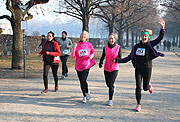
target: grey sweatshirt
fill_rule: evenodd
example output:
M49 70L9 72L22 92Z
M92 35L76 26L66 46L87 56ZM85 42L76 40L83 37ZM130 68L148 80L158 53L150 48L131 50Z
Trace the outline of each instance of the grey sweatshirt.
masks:
M61 55L60 56L70 55L70 49L71 49L73 45L70 39L66 37L66 39L64 40L62 40L62 36L61 38L57 40L58 44L62 46L60 46Z

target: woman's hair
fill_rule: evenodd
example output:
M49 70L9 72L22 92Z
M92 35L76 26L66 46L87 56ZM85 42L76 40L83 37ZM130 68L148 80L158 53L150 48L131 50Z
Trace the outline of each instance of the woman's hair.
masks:
M112 36L110 35L114 36L115 40L117 39L117 34L112 33L108 36Z
M149 33L149 36L152 36L152 30L148 29L144 29L146 30L142 30L141 33L144 32L144 31Z
M80 36L85 32L87 36L87 41L89 37L89 33L85 30L83 30Z
M53 35L52 36L53 38L55 34L53 33L55 32L50 31L49 30L48 35L49 33Z

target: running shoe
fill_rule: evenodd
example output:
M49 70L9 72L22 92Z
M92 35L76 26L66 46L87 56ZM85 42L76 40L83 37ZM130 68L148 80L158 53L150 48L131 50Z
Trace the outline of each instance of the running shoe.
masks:
M141 105L139 103L136 107L135 111L138 112L142 111L141 110Z
M65 73L65 77L68 77L68 73Z
M41 93L42 94L46 94L48 91L48 89L44 89Z
M86 92L86 99L89 100L91 99L90 92L90 90L87 94Z
M108 106L112 106L113 104L112 100L109 100L108 102Z
M63 74L60 79L61 80L63 80L65 77Z
M149 83L150 89L149 87L149 92L152 94L154 90L151 84L152 83Z
M86 103L87 98L85 96L84 98L83 96L82 103Z
M57 92L58 90L58 86L55 86L55 87L54 91Z

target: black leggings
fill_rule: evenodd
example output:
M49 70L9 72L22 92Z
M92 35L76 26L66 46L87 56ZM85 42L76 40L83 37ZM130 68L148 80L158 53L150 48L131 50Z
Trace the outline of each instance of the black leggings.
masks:
M105 80L106 80L106 84L109 88L109 100L112 100L114 92L114 83L116 78L118 74L118 70L115 70L111 72L108 72L104 70Z
M59 86L58 85L58 78L57 73L59 65L58 63L54 64L44 63L44 70L43 75L44 85L45 89L48 89L48 74L50 67L51 67L53 75L55 82L55 87Z
M60 57L62 64L62 75L66 75L64 74L68 73L67 62L67 58L68 60L69 55L64 55L66 56L60 56Z
M82 93L83 91L84 98L86 95L87 92L88 94L88 87L87 78L89 73L89 69L86 69L82 71L77 71L78 77L80 82Z
M143 80L143 90L145 91L149 90L150 86L149 85L151 76L152 68L136 68L135 71L136 85L136 90L135 94L136 96L137 104L140 104L141 96L141 90L142 78Z

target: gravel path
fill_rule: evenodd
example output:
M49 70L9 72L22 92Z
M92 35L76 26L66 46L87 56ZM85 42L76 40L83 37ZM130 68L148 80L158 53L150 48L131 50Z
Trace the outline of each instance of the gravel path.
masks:
M180 122L180 58L171 52L165 52L166 56L167 57L155 59L153 62L153 71L151 80L154 88L155 89L153 94L149 94L149 92L142 92L142 112L135 112L134 109L136 106L136 102L134 93L135 91L135 86L134 69L130 62L125 64L120 64L119 74L116 81L116 89L113 101L114 105L110 107L106 105L108 98L108 90L105 84L104 80L103 69L99 69L97 65L91 68L89 77L88 78L89 88L91 92L92 99L85 104L81 104L82 95L76 73L73 68L69 69L70 70L69 77L64 80L59 80L60 88L58 93L53 92L54 86L54 82L51 73L49 73L49 86L50 92L45 96L40 96L40 92L44 89L43 88L42 78L30 78L22 79L18 78L14 79L8 78L0 78L0 122L17 122L21 121L28 122L60 122L64 121L71 122L79 122L83 121L94 122L101 122L105 121L109 122L113 121L124 122ZM124 53L123 57L127 55L129 53Z

